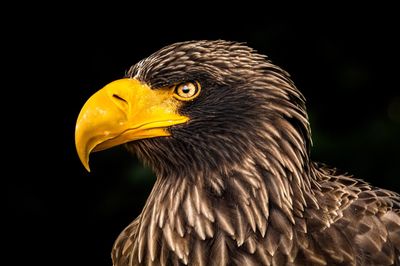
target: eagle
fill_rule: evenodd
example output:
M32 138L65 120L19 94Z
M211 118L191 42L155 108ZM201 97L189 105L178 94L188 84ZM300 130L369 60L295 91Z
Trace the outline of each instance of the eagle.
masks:
M112 249L112 260L114 266L148 265L400 265L400 194L373 186L327 165L310 160L311 132L304 99L287 72L275 65L265 56L243 43L220 40L199 40L174 43L163 48L132 66L121 79L111 82L88 99L81 110L76 123L75 138L77 152L83 165L89 171L89 154L122 144L155 172L157 179L140 215L121 232Z

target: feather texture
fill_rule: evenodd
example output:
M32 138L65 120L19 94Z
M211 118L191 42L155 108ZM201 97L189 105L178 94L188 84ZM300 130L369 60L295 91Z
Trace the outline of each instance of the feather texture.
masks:
M140 216L125 229L116 240L112 252L114 266L147 265L400 265L400 196L394 192L374 187L363 181L324 165L312 162L310 158L311 133L305 106L305 100L285 71L274 65L264 56L243 44L223 41L192 41L169 45L133 66L127 73L127 78L135 78L157 90L167 89L186 81L197 81L201 87L201 92L196 100L179 103L179 112L189 118L188 123L167 129L171 136L137 140L127 144L128 149L133 152L157 174L157 180Z

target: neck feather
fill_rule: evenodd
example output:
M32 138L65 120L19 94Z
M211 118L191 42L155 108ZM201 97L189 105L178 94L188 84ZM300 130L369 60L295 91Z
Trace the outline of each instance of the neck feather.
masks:
M184 263L188 263L192 249L213 239L222 237L228 241L251 252L255 252L256 239L265 237L268 232L268 227L271 223L290 239L294 236L291 228L296 224L302 224L304 208L308 205L316 203L311 187L315 185L314 180L307 178L310 176L308 160L285 158L274 149L266 151L251 150L252 157L245 157L240 165L233 165L228 169L196 173L191 176L158 176L156 183L141 215L136 232L136 242L132 247L139 261L163 259L167 261L175 258ZM279 143L289 156L302 155L299 150L292 149L290 144Z

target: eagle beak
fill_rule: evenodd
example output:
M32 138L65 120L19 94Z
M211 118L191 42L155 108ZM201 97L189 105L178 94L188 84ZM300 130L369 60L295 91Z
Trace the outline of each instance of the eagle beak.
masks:
M178 114L179 103L173 96L173 91L169 88L153 90L148 86L135 79L131 79L125 78L110 83L90 97L83 107L77 119L75 135L75 141L77 152L82 163L86 169L90 172L89 163L89 156L92 151L98 151L106 149L135 140L149 138L165 136L169 136L168 127L187 122L188 118Z

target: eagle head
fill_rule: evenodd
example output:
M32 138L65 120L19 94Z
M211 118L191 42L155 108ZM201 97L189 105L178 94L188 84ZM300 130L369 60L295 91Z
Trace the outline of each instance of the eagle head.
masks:
M307 117L304 98L296 88L286 72L271 63L267 58L242 43L219 41L193 41L177 43L165 47L132 66L123 79L112 82L96 93L87 101L79 115L76 127L76 145L79 156L85 167L89 170L89 154L94 151L100 151L120 144L124 144L155 171L158 176L178 173L189 176L194 172L214 171L227 172L233 165L240 164L253 153L258 153L266 147L275 147L282 137L288 140L286 149L292 150L298 160L303 161L308 159L310 141L310 130Z

